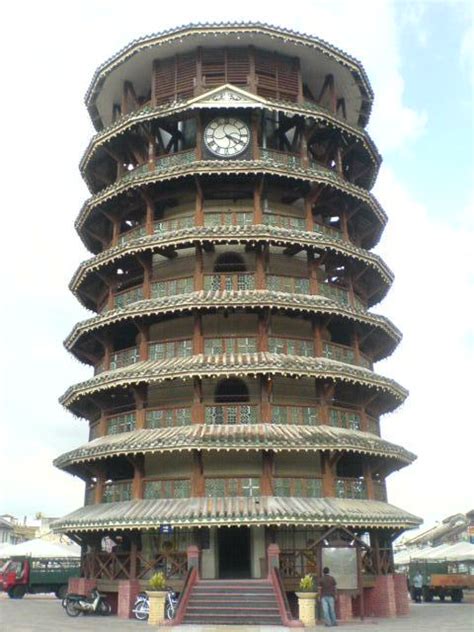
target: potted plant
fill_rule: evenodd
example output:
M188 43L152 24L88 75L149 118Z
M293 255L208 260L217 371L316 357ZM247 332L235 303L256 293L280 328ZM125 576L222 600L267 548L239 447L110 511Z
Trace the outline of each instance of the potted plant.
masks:
M305 627L311 627L316 625L315 609L317 593L314 589L314 580L312 575L308 574L301 578L299 586L299 590L296 594L298 598L299 612L299 618Z
M147 592L149 599L149 614L148 623L154 625L160 624L164 619L164 613L167 590L166 589L166 578L164 572L156 572L148 581L149 588Z

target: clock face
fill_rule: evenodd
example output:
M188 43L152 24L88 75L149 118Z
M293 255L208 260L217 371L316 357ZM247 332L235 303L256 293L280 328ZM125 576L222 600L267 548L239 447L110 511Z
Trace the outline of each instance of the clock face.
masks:
M239 119L234 117L219 117L212 120L206 127L204 131L204 142L209 151L215 155L221 157L233 157L242 153L248 147L250 140L250 130L246 123Z

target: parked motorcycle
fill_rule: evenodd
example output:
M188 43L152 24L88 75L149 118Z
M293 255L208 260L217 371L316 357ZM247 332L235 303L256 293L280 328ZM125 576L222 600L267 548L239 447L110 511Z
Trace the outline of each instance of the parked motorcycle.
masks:
M103 616L111 615L111 605L104 598L95 587L91 592L90 598L85 595L70 593L67 594L63 601L63 606L70 617L77 617L81 612L84 614L97 614Z
M137 595L132 611L136 618L140 620L147 620L149 616L149 599L146 592L142 592ZM178 598L178 594L168 587L165 603L165 615L167 619L173 619L176 613Z

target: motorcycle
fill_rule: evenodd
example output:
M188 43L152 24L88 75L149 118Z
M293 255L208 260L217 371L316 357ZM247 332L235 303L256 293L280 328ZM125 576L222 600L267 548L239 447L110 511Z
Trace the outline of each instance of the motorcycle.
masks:
M146 592L142 592L137 595L132 611L136 618L140 620L147 620L149 616L149 599ZM165 613L166 619L173 619L176 613L178 598L177 594L170 588L168 588L165 603Z
M77 617L81 612L84 614L97 614L103 616L111 615L111 605L106 601L104 595L103 597L96 588L91 591L91 596L89 597L80 594L68 593L64 599L62 604L65 609L67 614L71 617Z

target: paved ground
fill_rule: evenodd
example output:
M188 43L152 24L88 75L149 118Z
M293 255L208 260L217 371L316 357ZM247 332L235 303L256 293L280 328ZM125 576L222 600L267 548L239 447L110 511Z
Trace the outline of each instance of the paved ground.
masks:
M137 632L151 630L146 622L121 620L114 617L80 617L73 619L67 616L57 599L47 596L27 596L21 600L10 600L4 595L0 595L0 632ZM359 621L339 626L342 632L441 632L474 632L474 599L469 599L470 603L455 604L434 602L430 604L412 605L410 614L406 617L388 620L387 619ZM287 632L288 628L273 626L258 627L252 626L182 626L161 629L175 632ZM325 626L319 626L313 630L321 632Z

